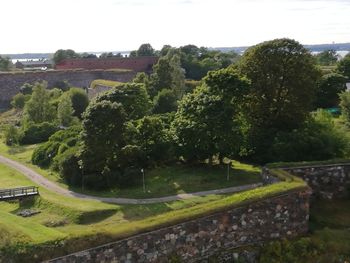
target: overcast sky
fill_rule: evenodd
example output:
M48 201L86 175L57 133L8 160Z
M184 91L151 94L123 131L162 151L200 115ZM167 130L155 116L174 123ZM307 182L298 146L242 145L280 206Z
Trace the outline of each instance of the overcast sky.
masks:
M53 52L60 48L66 49L70 48L79 52L86 51L105 51L130 50L137 49L141 43L150 43L154 48L159 49L165 44L179 46L191 43L199 46L216 47L245 46L276 38L287 37L295 39L304 44L350 42L350 0L206 0L0 0L0 19L1 31L0 54L11 53L36 52Z

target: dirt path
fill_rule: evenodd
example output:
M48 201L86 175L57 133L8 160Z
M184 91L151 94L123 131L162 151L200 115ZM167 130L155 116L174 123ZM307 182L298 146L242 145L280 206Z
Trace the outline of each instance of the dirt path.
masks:
M258 187L262 185L262 183L253 184L240 186L221 189L204 191L192 193L188 193L169 196L157 198L137 199L123 198L112 198L92 196L78 193L63 188L51 181L41 175L33 170L22 164L18 162L5 157L0 154L0 162L18 171L24 175L36 184L45 188L48 190L64 196L82 199L92 200L96 200L109 203L120 204L148 204L166 202L192 198L195 197L204 196L214 194L220 194L233 193L247 190L252 189Z

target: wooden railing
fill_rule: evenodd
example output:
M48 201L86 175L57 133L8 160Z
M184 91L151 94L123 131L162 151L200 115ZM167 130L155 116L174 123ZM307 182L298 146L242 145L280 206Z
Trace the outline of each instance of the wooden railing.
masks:
M0 201L3 201L13 199L18 199L23 197L30 196L39 195L39 192L38 187L34 186L29 186L31 187L24 187L9 189L0 189Z

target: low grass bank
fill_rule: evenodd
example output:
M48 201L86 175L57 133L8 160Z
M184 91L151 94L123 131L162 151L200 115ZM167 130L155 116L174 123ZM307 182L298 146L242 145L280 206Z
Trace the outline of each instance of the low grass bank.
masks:
M110 80L98 79L97 80L93 80L90 85L90 88L93 89L97 86L103 86L112 88L120 86L124 84L123 82L114 81Z
M266 167L271 169L274 168L288 168L299 167L323 165L342 164L350 164L350 159L330 159L332 160L315 161L311 161L291 162L282 162L270 163L266 165Z

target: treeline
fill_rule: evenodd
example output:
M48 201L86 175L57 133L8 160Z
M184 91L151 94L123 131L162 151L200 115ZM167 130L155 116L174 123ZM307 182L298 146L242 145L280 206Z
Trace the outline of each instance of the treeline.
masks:
M23 129L29 125L38 125L53 119L53 123L61 125L61 129L34 151L32 161L36 164L57 170L69 184L96 189L103 189L117 185L124 187L134 184L141 175L142 170L153 166L180 161L189 164L223 162L224 158L237 159L262 164L273 161L294 161L321 160L349 156L349 138L345 128L335 123L332 114L322 108L341 106L342 110L341 120L346 126L350 121L350 93L346 91L346 83L350 78L350 55L338 62L331 73L324 73L310 52L297 42L289 39L278 39L262 43L248 49L238 61L223 68L209 71L201 81L193 82L186 82L186 72L181 61L181 50L169 47L161 56L150 75L139 73L133 81L101 94L91 101L83 113L74 116L76 110L69 90L55 96L42 85L36 85L29 100L24 103L24 116L21 124ZM35 103L37 111L32 111ZM39 110L39 117L35 116Z

